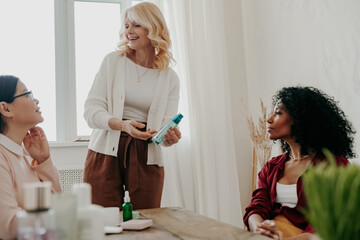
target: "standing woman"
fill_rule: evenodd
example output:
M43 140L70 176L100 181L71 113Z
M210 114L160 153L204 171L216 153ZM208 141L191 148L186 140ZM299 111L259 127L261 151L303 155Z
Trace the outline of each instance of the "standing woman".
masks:
M38 106L39 101L33 97L32 92L27 90L26 86L17 77L11 76L0 76L0 239L12 239L16 237L17 229L17 224L16 213L21 210L23 205L22 198L22 184L31 182L48 181L52 182L52 192L61 192L58 172L51 159L48 142L42 129L35 126L43 120Z
M270 140L281 140L284 153L268 161L259 173L258 177L258 188L254 191L250 205L245 209L244 222L249 230L275 239L300 240L308 240L312 238L313 229L307 221L301 211L307 205L303 190L302 175L310 165L314 165L326 159L322 152L322 148L326 148L334 154L338 165L348 165L347 158L355 157L353 145L355 131L343 112L337 105L333 98L313 87L290 87L281 89L273 98L274 112L267 121Z
M157 6L148 2L143 2L125 10L122 16L122 25L118 47L118 51L108 54L103 61L94 81L85 104L84 116L89 126L94 129L90 140L88 153L85 165L84 180L92 185L92 202L106 207L115 206L121 207L124 195L124 188L129 191L133 209L154 208L160 207L164 178L163 160L161 154L161 146L157 146L150 140L153 134L164 124L176 115L179 101L179 80L177 75L169 66L172 56L169 50L171 43L168 30L162 14ZM181 137L180 131L175 127L172 131L168 130L163 146L170 146L178 142Z

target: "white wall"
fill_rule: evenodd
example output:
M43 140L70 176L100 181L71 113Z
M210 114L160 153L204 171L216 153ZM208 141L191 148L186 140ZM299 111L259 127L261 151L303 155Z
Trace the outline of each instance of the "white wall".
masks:
M58 144L50 143L50 150L52 158L58 169L58 170L67 169L77 169L84 168L84 165L87 153L88 148L87 147L87 143L78 143L62 144Z
M283 86L305 85L317 87L335 98L358 132L355 137L355 151L360 155L360 112L356 103L360 103L360 1L356 0L319 0L315 1L301 0L296 1L280 0L262 0L252 1L242 0L245 45L246 67L246 74L248 86L249 105L250 109L259 109L258 103L260 96L266 103L270 103L272 95ZM352 162L360 162L358 158Z

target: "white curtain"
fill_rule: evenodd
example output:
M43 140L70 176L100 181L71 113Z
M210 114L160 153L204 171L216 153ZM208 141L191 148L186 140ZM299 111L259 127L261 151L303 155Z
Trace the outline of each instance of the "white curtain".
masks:
M304 85L318 87L336 99L358 132L355 137L356 152L360 155L360 112L357 107L360 99L360 0L319 0L315 1L303 0L292 1L286 0L153 0L164 12L170 29L174 55L177 63L174 67L181 79L181 111L185 117L181 124L184 137L176 147L166 149L166 175L163 202L163 206L182 206L213 218L242 227L242 211L251 199L251 145L244 119L240 112L242 99L255 118L260 111L259 98L271 106L271 96L283 86ZM359 163L359 158L352 161Z
M165 1L152 1L162 8L170 30L173 43L173 52L177 63L174 67L181 80L181 104L180 109L184 114L184 121L182 125L183 138L176 147L165 149L166 160L165 171L165 185L162 206L169 206L180 205L204 215L239 227L243 227L236 157L232 124L231 101L229 90L227 59L225 43L225 27L223 11L223 2L215 0L198 1L186 0L169 0Z
M285 0L263 0L251 1L243 0L244 37L245 41L246 68L250 108L257 109L259 96L269 104L273 94L282 87L295 85L312 86L319 88L335 98L358 132L355 137L355 146L357 154L360 154L360 112L358 106L360 102L360 0L318 0L314 1L304 0L291 1ZM359 157L352 162L359 163Z

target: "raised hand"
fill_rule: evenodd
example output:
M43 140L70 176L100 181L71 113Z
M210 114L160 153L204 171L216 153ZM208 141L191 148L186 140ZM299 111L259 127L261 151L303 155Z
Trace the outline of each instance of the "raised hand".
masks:
M45 134L42 128L38 127L32 127L26 135L23 140L24 145L26 150L33 159L37 161L38 165L42 163L50 157L50 151L48 142Z

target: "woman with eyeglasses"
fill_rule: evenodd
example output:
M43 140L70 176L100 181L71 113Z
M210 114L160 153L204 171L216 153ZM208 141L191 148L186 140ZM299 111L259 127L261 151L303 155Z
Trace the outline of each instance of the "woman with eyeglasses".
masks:
M16 213L22 209L22 184L30 182L48 181L52 182L52 192L61 192L58 172L51 159L48 142L43 130L35 125L43 121L37 99L33 98L32 92L28 91L24 83L15 76L3 76L0 76L0 239L12 239L16 237L17 233L17 226Z

